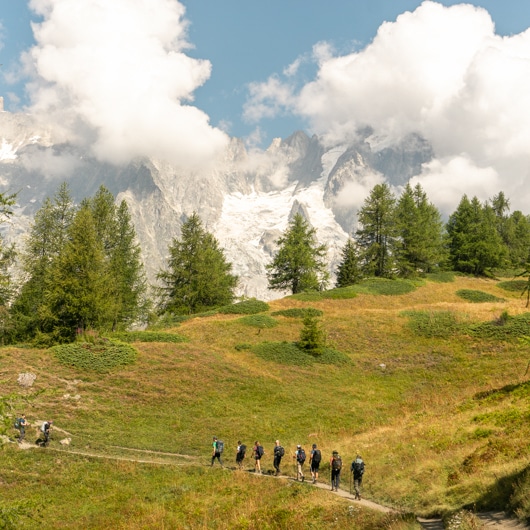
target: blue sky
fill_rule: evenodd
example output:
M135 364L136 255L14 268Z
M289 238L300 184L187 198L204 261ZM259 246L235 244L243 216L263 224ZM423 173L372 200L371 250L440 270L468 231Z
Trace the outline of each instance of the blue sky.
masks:
M212 126L224 128L230 136L246 137L259 128L261 142L265 145L274 137L286 137L297 129L308 129L308 122L304 117L285 110L277 116L265 118L251 123L243 119L243 108L249 96L248 85L265 81L274 74L281 77L283 70L299 58L309 56L314 45L322 41L330 43L339 55L362 49L374 39L381 22L395 21L397 16L407 10L413 10L422 3L417 0L269 0L262 2L243 0L195 0L182 2L186 9L185 17L189 22L187 39L194 47L184 52L191 57L211 61L211 73L202 86L193 89L194 105L209 115ZM23 76L14 83L13 74L20 65L20 54L35 44L29 20L40 20L35 14L30 14L26 0L0 0L1 45L0 54L3 75L0 75L0 95L4 95L6 109L14 110L28 103L25 86L29 79ZM511 35L523 31L530 26L530 2L526 0L482 0L467 2L486 8L494 21L497 35ZM315 76L317 65L308 60L298 72L297 82L300 87ZM453 1L441 1L445 5L458 4Z

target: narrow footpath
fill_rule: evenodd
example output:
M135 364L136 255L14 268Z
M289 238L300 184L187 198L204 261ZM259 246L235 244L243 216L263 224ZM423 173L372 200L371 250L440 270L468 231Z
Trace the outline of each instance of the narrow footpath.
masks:
M192 464L199 465L208 465L200 462L201 458L188 455L150 450L146 450L119 446L110 446L109 449L136 453L143 456L126 456L84 451L72 450L68 446L40 448L34 444L24 442L18 445L21 450L35 449L73 454L87 457L161 465L183 466ZM481 520L484 529L509 530L519 530L530 529L528 525L516 519L508 517L504 512L486 512L474 514ZM340 488L336 491L331 491L329 484L318 482L314 484L309 480L303 484L325 490L330 493L349 500L358 505L384 513L395 513L399 511L365 499L355 500L355 496L348 491ZM418 521L425 530L444 530L444 525L442 519L428 519L417 517ZM256 476L294 481L293 476L283 475L277 476L265 473ZM225 467L224 469L235 471L233 467ZM167 460L168 457L184 461Z

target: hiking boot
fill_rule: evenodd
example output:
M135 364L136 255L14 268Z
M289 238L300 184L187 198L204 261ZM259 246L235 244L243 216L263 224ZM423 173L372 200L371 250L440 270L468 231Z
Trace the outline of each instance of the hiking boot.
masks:
M305 479L305 478L303 475L301 479L302 481L303 483Z

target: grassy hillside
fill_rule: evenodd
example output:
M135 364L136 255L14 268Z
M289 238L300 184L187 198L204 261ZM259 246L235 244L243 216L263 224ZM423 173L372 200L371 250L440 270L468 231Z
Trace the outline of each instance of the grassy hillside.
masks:
M225 440L225 459L232 464L238 438L250 446L258 438L265 447L264 467L271 470L273 441L278 438L291 453L298 444L318 443L326 459L337 449L349 463L359 451L366 461L365 494L371 500L423 515L444 514L467 505L483 509L512 507L526 517L525 495L513 485L528 466L530 399L527 365L530 360L529 344L519 338L530 334L530 316L518 291L498 282L456 276L413 282L367 282L360 287L275 300L261 315L216 314L188 320L167 331L187 340L180 342L135 342L139 354L136 363L102 374L64 366L47 350L4 348L0 350L0 377L3 395L11 394L16 412L25 412L30 422L50 418L72 438L68 449L56 442L67 434L56 431L50 450L21 451L10 445L2 451L3 465L0 471L1 507L24 497L32 506L19 508L52 519L56 528L71 528L77 520L86 528L340 528L355 520L355 528L407 527L412 524L358 509L326 492L289 482L207 468L213 434ZM319 360L297 352L291 344L299 338L302 321L293 310L305 308L318 309L332 350ZM120 458L149 454L131 449L183 454L193 458L157 454L155 464L111 460L73 454L77 452ZM32 372L38 376L32 389L21 389L16 381L21 372ZM325 464L320 477L327 481L330 468ZM22 529L35 523L22 517ZM293 466L286 456L284 472Z

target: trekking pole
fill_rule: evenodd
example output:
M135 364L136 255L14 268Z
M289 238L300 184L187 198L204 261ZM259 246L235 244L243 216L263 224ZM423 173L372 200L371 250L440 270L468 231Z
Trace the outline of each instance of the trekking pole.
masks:
M350 474L350 495L352 494L353 482L353 471L351 471Z

